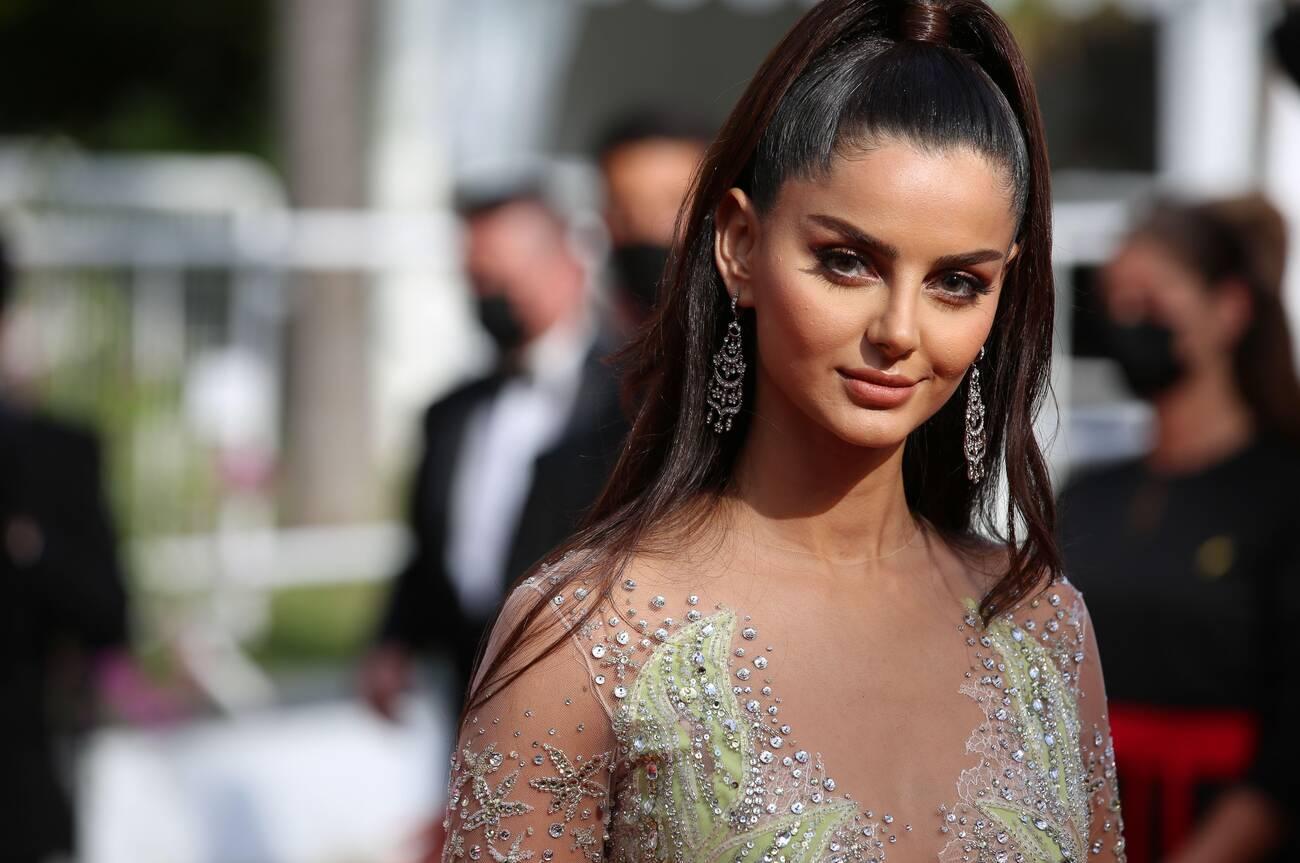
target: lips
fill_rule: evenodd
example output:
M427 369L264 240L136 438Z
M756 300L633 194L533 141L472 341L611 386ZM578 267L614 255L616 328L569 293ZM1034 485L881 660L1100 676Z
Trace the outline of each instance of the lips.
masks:
M881 386L903 388L914 386L918 380L902 375L888 373L874 369L865 367L856 369L838 369L840 374L849 378Z
M891 374L868 368L837 369L849 398L860 407L871 409L887 409L897 407L909 400L917 389L918 380L903 375Z

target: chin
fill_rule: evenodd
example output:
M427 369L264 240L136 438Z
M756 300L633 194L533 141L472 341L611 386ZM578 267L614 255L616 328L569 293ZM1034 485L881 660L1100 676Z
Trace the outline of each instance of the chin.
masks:
M826 428L839 439L852 446L869 449L891 449L903 444L915 427L902 416L891 416L886 412L868 412L856 407L850 407L843 414L826 423Z

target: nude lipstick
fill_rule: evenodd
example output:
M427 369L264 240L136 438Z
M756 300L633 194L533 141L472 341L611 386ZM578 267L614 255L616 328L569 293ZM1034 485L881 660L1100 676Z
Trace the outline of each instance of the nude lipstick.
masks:
M905 403L916 391L918 380L906 376L886 373L875 369L863 367L851 369L843 368L836 369L852 402L864 408L882 410L897 407Z

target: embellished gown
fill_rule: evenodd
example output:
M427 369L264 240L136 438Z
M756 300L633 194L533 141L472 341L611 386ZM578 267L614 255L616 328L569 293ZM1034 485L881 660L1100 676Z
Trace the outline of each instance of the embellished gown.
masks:
M566 577L563 591L540 616L562 630L539 625L541 645L563 636L561 646L491 694L465 721L451 765L443 861L739 861L743 863L902 861L1033 863L1124 860L1122 825L1101 673L1086 608L1074 587L1059 581L982 628L973 598L953 607L949 642L909 658L927 670L874 688L876 650L854 652L859 634L750 594L707 596L709 584L649 583L626 579L605 599L587 582ZM495 638L562 575L547 569L525 581L508 599Z

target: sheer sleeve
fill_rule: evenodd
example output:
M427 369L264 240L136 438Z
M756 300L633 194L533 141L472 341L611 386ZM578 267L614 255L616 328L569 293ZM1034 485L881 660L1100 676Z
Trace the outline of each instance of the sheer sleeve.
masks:
M1102 671L1096 639L1082 595L1066 581L1053 588L1054 595L1061 597L1061 604L1071 606L1066 618L1068 622L1066 640L1072 643L1073 652L1066 651L1069 662L1075 666L1073 677L1079 721L1079 742L1083 774L1083 792L1087 797L1089 834L1086 838L1091 859L1121 863L1126 859L1117 775Z
M565 636L564 641L517 677L490 694L486 702L468 714L459 731L456 751L451 760L443 863L465 859L517 863L528 860L555 861L598 861L602 858L609 813L609 791L615 755L615 741L608 713L592 690L588 666L575 639ZM505 662L506 671L522 667L565 632L566 620L550 608L543 609L535 629ZM506 636L542 596L534 582L526 581L507 601L489 642L488 657L499 651Z

